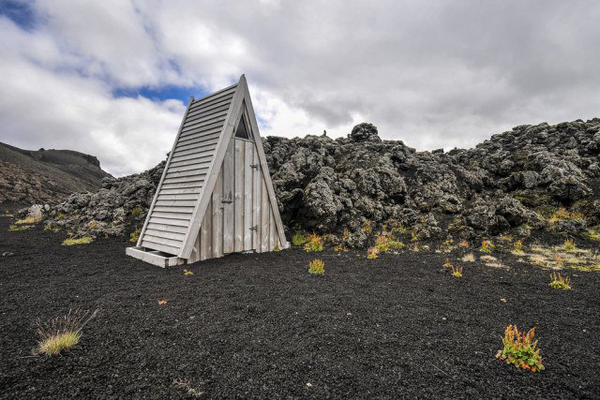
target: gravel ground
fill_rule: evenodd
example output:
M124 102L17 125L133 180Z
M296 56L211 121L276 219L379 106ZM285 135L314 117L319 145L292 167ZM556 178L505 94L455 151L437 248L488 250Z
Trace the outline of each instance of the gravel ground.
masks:
M38 228L22 232L8 232L9 219L0 217L0 360L0 398L8 398L283 398L600 398L600 273L572 274L573 291L561 292L548 288L549 272L508 259L509 270L486 267L478 262L465 266L463 279L455 279L442 266L447 254L423 253L387 254L373 261L356 252L318 254L326 263L325 277L308 275L307 263L316 256L297 249L260 255L234 255L185 267L195 273L184 277L182 267L164 270L125 256L124 250L128 243L114 239L99 240L89 245L61 247L62 236ZM72 308L101 311L86 327L81 342L69 352L53 358L31 355L37 341L33 321L63 315ZM513 322L524 328L535 327L546 370L536 374L518 370L495 359L505 327Z

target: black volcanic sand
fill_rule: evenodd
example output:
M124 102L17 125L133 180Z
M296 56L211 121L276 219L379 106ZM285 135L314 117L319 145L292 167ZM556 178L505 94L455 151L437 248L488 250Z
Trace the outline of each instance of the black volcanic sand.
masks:
M404 397L473 398L600 398L600 274L571 273L574 290L565 293L548 288L549 272L512 261L510 270L495 269L476 263L466 266L463 279L454 279L442 267L446 254L420 254L385 255L371 261L355 252L318 254L326 263L326 276L320 277L307 274L307 263L316 256L297 249L258 255L235 255L186 267L195 273L184 277L183 266L164 270L125 256L126 242L110 239L83 246L61 247L62 235L36 229L24 232L8 232L8 218L0 218L0 254L11 251L15 255L0 257L1 273L0 368L0 398L185 398L189 387L205 398L393 398ZM32 321L66 314L70 308L100 309L99 316L86 327L80 345L58 357L31 356L37 340ZM527 328L534 326L547 370L537 374L518 370L495 359L504 329L511 322ZM189 386L173 383L182 380Z

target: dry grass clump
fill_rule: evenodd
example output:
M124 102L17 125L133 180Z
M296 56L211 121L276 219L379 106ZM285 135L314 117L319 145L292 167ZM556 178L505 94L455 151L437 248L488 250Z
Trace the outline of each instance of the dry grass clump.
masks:
M36 322L37 332L40 338L38 345L37 352L48 356L57 355L63 351L71 348L77 344L81 338L83 327L92 319L96 316L99 310L95 310L88 318L88 312L83 312L78 309L70 311L65 317L58 317L45 322L39 319Z
M323 251L323 241L321 237L317 234L313 233L308 238L305 244L304 245L304 250L307 252L319 252Z
M538 342L533 340L535 329L534 327L525 334L520 333L515 325L509 325L506 329L502 340L504 348L498 351L496 357L501 360L518 368L529 370L533 372L541 371L545 369L540 354L540 350L536 348Z
M470 253L466 254L460 259L464 262L475 262L476 260L475 256L473 253Z
M195 274L191 271L186 269L184 269L183 274L185 276L191 276Z
M26 217L26 218L15 221L15 225L27 225L34 224L40 221L41 219L42 218L37 218L30 216L31 217Z
M319 275L323 275L325 273L324 262L320 259L316 259L309 262L309 267L308 272L311 274Z
M14 224L9 226L9 231L12 232L25 231L30 229L33 228L33 225L19 225L21 226L15 225Z
M495 248L495 246L491 241L487 240L483 240L481 244L480 251L486 253L492 253L493 249Z
M453 277L457 278L461 278L463 275L463 267L459 266L456 266L452 265L451 268L451 273Z
M560 208L558 209L552 213L548 219L552 222L556 222L564 220L569 220L584 221L584 218L582 214L577 212L571 212L567 210L564 208Z
M497 258L489 255L484 255L479 257L482 262L493 262L497 261Z
M463 239L464 240L459 241L458 243L458 247L463 248L468 248L470 245L468 241Z
M377 235L376 240L375 248L380 252L397 252L403 249L405 245L403 242L393 239L390 234L386 235Z
M61 244L65 246L80 245L90 244L92 242L92 238L88 236L86 236L81 238L75 239L65 239Z
M518 255L520 255L524 253L523 250L523 244L521 240L519 240L515 242L513 246L513 250L512 253Z
M563 249L568 252L572 252L576 250L576 248L574 240L570 239L567 239L563 244Z
M377 259L378 257L379 251L376 247L372 247L367 250L367 259Z
M562 290L569 290L571 289L570 282L570 278L567 276L563 277L560 273L553 272L551 275L551 282L549 286L555 289Z

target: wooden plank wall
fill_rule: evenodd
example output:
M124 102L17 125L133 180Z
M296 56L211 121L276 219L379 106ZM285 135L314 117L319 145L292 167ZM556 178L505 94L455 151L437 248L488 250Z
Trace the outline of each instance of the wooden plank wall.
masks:
M146 226L141 235L140 245L144 247L176 255L183 246L183 242L190 224L194 209L201 195L208 169L214 155L221 132L237 86L230 87L193 102L190 106L177 139L161 185L157 190L157 195L153 206L149 213ZM218 241L214 245L222 247Z
M257 148L253 142L234 138L229 145L208 207L201 224L200 231L190 258L188 262L217 258L233 252L253 251L260 252L273 251L277 246L281 247L273 212L268 195L265 181L259 168L252 167L259 163Z

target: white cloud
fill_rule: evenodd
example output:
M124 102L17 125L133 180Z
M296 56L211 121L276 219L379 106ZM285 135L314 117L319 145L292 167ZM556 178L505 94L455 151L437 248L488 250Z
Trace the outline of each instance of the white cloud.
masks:
M236 2L107 0L100 2L72 2L64 0L38 0L31 3L37 19L32 30L26 31L0 16L1 72L0 119L3 125L2 140L25 147L64 147L96 154L111 173L125 174L151 167L168 151L185 108L180 101L155 102L144 98L115 98L113 89L149 87L159 89L165 85L194 87L209 91L229 85L245 73L249 81L255 108L263 122L262 134L293 137L324 132L334 137L348 133L354 124L365 121L375 123L384 139L402 139L409 146L425 149L472 146L495 133L523 123L553 122L596 117L600 108L600 55L595 49L600 32L600 5L596 2L522 1L382 1L285 2L270 0ZM32 110L32 102L45 106Z

